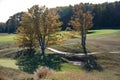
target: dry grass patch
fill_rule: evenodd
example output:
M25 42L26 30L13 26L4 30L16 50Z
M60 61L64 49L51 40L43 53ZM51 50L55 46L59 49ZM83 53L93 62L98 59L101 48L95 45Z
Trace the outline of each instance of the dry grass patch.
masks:
M49 79L58 80L104 80L104 79L97 77L85 72L58 72L54 73L54 74L49 76L48 74L48 77Z

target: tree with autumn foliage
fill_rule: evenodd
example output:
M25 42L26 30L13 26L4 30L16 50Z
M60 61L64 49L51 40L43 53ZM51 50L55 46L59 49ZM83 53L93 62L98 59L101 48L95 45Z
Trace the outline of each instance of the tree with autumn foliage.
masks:
M24 12L22 15L22 21L20 22L20 26L17 30L16 43L20 48L23 48L23 53L25 49L29 52L27 55L31 56L35 53L32 53L35 47L37 42L35 38L36 38L36 35L34 31L33 30L34 28L31 17L29 16L27 12Z
M62 22L59 21L59 16L57 15L57 11L54 9L49 9L44 6L39 7L38 5L35 5L29 9L28 8L28 12L24 13L21 21L21 25L18 29L18 37L19 43L26 47L28 46L31 47L29 46L33 47L37 45L35 44L38 43L40 48L41 48L42 53L43 57L45 54L45 50L49 43L53 38L52 35L53 37L54 33L60 30L59 27L60 26L62 25ZM55 41L56 40L52 41L55 42ZM54 37L56 37L55 35Z
M59 15L58 17L57 11L56 11L53 9L49 9L44 6L40 7L38 5L34 5L33 7L28 10L28 12L32 19L32 21L34 25L34 31L36 35L37 39L36 37L37 41L38 39L39 45L42 51L42 55L46 54L45 53L45 50L48 45L50 40L51 40L51 36L56 32L60 30L59 26L63 25L62 24L59 20Z
M73 8L73 15L70 21L70 25L71 23L76 29L76 30L80 32L81 38L81 44L83 48L85 54L87 57L86 43L86 34L89 28L90 29L91 28L93 24L92 23L93 16L89 13L91 12L85 10L82 4L78 5L75 5Z

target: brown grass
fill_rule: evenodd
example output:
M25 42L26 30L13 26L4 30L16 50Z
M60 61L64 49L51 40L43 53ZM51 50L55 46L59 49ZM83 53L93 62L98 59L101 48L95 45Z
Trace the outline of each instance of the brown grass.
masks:
M58 72L54 73L54 74L47 77L47 78L55 80L104 80L101 78L97 77L85 72Z
M16 80L25 79L26 79L30 77L33 77L29 74L25 73L18 70L13 69L0 66L0 78L3 80L11 80L16 79L14 80L18 79Z
M75 76L78 78L74 78L77 80L79 80L79 78L82 80L97 80L95 79L91 79L92 75L93 76L96 78L97 76L98 80L100 77L100 80L120 80L120 38L118 37L106 37L102 38L93 38L95 39L91 38L87 39L87 45L91 50L92 51L98 52L100 53L95 55L97 59L96 61L98 65L99 64L103 69L104 70L100 72L98 71L93 71L88 73L90 74L81 73L84 74L86 75L82 78L79 77L77 77L78 74ZM60 45L73 44L80 44L80 39L70 39L68 40L63 44ZM63 76L63 77L68 76L68 73L59 73L61 74L56 74L54 75L59 77L59 78ZM62 80L70 80L66 77L67 78ZM89 76L89 78L85 77L85 76ZM56 78L59 80L61 79ZM109 52L113 52L113 53L111 53ZM114 52L118 52L116 53L114 53ZM81 75L82 74L78 75L81 76ZM61 47L60 49L62 49ZM72 77L71 75L70 77Z

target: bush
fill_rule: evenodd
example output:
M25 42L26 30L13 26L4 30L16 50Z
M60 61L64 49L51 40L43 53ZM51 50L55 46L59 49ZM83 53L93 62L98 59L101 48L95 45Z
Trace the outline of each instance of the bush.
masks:
M1 76L0 76L0 80L6 80Z
M43 79L47 77L47 75L50 75L53 71L53 70L47 67L43 67L43 66L39 68L35 71L37 72L34 72L34 80L38 80Z

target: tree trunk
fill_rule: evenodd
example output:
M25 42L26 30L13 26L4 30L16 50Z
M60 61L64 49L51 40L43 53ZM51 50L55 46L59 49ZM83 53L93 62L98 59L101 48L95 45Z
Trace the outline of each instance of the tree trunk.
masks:
M42 56L43 58L42 57L43 61L43 66L46 66L47 62L45 52L45 48L43 48L45 47L41 48L42 52Z
M86 43L86 34L82 29L81 34L81 43L85 56L87 56Z
M45 54L45 48L43 47L41 47L43 57Z

